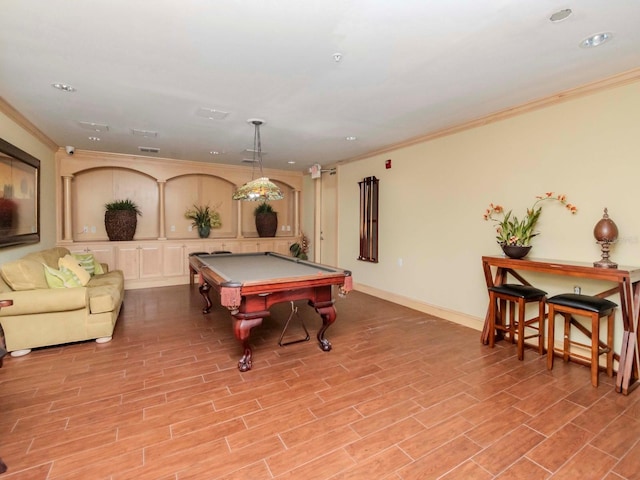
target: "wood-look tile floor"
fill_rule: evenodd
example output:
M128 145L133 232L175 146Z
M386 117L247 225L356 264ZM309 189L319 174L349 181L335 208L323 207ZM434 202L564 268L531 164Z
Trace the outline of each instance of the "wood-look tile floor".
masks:
M285 347L277 346L280 331L291 305L276 305L272 316L253 332L254 368L242 374L235 367L241 351L232 334L229 313L217 306L208 316L201 313L203 302L195 287L179 286L126 292L125 303L111 343L101 345L89 342L36 350L23 358L6 358L0 373L0 456L10 468L0 479L58 480L315 479L608 479L640 478L640 390L625 396L615 393L612 380L602 374L600 388L591 388L588 367L558 361L552 373L534 351L526 351L524 363L517 360L514 346L501 341L493 350L480 344L479 332L356 292L337 301L338 321L326 332L334 347L330 353L321 352L314 340ZM320 318L301 301L300 312L314 334L320 324Z

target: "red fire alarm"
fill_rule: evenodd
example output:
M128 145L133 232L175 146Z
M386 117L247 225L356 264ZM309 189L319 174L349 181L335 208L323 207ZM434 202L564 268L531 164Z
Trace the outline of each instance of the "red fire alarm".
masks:
M389 160L386 160L385 164L385 168L387 169L391 169L391 159L387 159Z

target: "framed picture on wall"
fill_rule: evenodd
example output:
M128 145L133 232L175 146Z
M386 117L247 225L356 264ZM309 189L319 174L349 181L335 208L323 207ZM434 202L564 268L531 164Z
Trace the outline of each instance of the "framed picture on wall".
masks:
M39 198L40 190L40 161L27 153L0 138L0 247L39 242L40 238Z

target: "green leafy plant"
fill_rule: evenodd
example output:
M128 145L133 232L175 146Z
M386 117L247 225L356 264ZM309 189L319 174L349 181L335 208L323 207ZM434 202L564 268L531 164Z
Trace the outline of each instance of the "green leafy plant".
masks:
M512 211L505 212L504 207L491 203L486 211L484 215L484 220L494 222L496 227L496 241L501 245L509 245L526 246L530 245L531 239L540 233L534 231L542 211L542 207L539 203L545 201L555 201L559 202L573 214L577 213L577 208L574 204L567 203L565 195L561 194L556 195L552 192L547 192L546 194L538 196L532 207L527 209L526 215L521 219L514 215L512 215Z
M142 214L137 204L128 198L123 200L115 200L111 202L105 204L106 211L132 211L141 216Z
M309 242L307 237L302 232L301 236L300 241L292 244L289 248L290 252L294 257L299 258L303 260L308 260L308 254L307 256L308 248L308 244Z
M211 207L208 205L198 205L194 204L192 208L187 209L185 213L185 218L192 220L192 225L198 227L203 226L213 228L220 228L222 225L220 213L218 212L217 207Z
M263 201L254 209L254 215L257 215L263 213L274 213L274 210L272 206L268 203L269 202Z

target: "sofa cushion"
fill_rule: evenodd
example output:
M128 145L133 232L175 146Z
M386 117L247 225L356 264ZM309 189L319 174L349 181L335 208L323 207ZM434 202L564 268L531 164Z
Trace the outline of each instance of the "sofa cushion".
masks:
M63 270L66 269L73 273L79 280L81 286L85 286L89 281L91 277L89 273L84 269L72 255L66 255L58 260L58 265L61 271L65 271Z
M63 247L54 247L52 248L30 253L24 256L23 259L36 261L39 263L47 265L53 268L58 268L58 259L70 253L68 249Z
M71 271L65 268L58 270L52 268L44 264L45 275L49 288L69 288L80 287L82 285L78 277Z
M12 290L9 285L5 282L1 274L0 276L0 293L11 292Z
M87 285L89 288L93 287L105 285L113 285L118 287L123 290L124 286L124 278L123 274L121 270L113 270L100 275L97 274L93 276Z
M45 289L49 288L45 277L42 263L38 261L24 258L3 264L1 268L1 273L4 281L15 291L41 289Z

